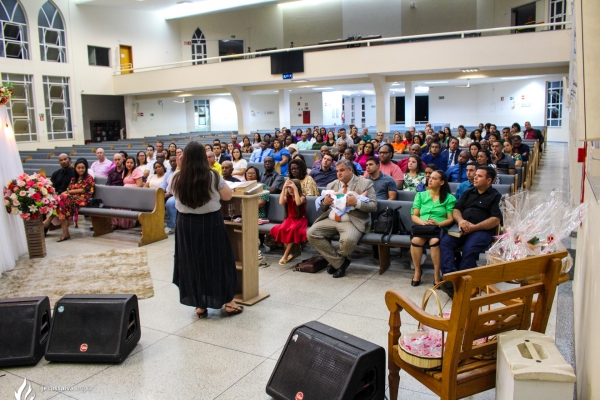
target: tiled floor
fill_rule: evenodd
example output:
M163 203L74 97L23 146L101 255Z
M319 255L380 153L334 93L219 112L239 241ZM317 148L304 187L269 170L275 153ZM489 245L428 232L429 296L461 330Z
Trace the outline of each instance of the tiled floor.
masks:
M279 266L277 262L281 254L262 249L270 266L260 270L260 287L270 292L270 297L252 307L246 307L243 314L231 318L219 310L211 310L208 319L197 320L193 308L179 304L177 288L171 283L174 241L172 236L167 240L147 246L149 265L154 283L155 297L140 301L142 338L132 355L120 365L92 364L64 364L42 361L34 367L6 369L0 380L0 399L12 398L25 378L30 382L37 399L232 399L266 399L265 387L288 335L293 327L312 320L317 320L341 330L386 347L388 315L383 296L388 289L400 290L419 303L425 287L429 286L433 279L431 261L426 261L423 279L425 285L415 288L409 285L412 276L409 257L394 249L391 269L382 275L378 275L376 262L370 255L371 247L360 247L355 254L346 278L333 280L324 270L317 274L305 274L291 271L291 266ZM94 239L86 224L82 223L80 229L73 231L73 239L67 245L55 243L59 235L57 230L47 238L48 256L102 252L111 248L136 248L139 233L135 230L118 232ZM550 191L561 176L566 178L566 146L551 143L533 190ZM434 399L433 394L411 377L401 373L401 397L413 399ZM403 327L409 330L416 329L415 320L403 314ZM492 399L495 392L489 391L473 397L477 399ZM42 387L63 387L63 392L42 391ZM548 332L554 334L556 315L554 311ZM445 305L449 304L448 296L440 292L440 296ZM303 257L315 251L308 245Z

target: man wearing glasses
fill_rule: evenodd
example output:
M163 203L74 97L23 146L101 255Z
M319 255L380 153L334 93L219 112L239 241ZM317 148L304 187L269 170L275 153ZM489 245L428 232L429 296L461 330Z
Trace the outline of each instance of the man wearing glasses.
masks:
M207 156L209 165L211 168L219 173L219 175L222 175L222 169L221 165L217 162L216 163L216 158L214 153L212 152L207 152Z
M404 174L398 165L392 162L393 152L393 147L389 144L385 144L380 147L379 153L379 171L384 174L390 176L396 183L397 187L402 188L403 183L404 179ZM368 174L367 171L364 175L365 178L367 178Z

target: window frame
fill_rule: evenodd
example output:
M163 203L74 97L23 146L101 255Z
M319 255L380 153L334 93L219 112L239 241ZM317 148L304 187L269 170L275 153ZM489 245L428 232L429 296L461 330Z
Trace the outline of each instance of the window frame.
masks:
M46 119L47 137L49 141L66 140L73 140L72 117L71 110L70 77L50 76L42 76L44 91L44 104L46 115ZM65 127L65 131L55 131L54 128L56 121L64 120ZM61 97L52 97L52 87L62 86ZM62 114L54 114L52 110L55 103L61 103L63 106ZM62 135L66 137L57 137Z
M39 142L39 134L37 131L35 104L35 95L33 81L33 75L25 74L0 73L1 80L5 82L10 81L15 86L24 85L24 94L23 99L19 97L16 90L13 94L12 100L5 106L12 125L16 142ZM14 112L14 106L24 101L27 111L25 116L20 115L15 117ZM27 121L28 127L28 132L18 133L15 127L20 121Z
M3 0L0 0L0 5L10 20L0 20L0 58L28 60L30 59L28 35L26 15L20 1L15 1L15 7L9 12ZM19 27L20 35L21 36L20 40L16 40L5 37L4 31L6 25L15 25ZM9 44L17 44L21 49L20 53L22 57L8 57L7 55L6 49ZM14 20L17 9L19 7L25 19L25 22L19 22Z
M87 45L88 51L88 65L90 66L105 67L111 68L112 61L111 54L111 48L103 47L99 46ZM96 64L91 64L90 61L90 49L93 49L95 54L94 59L97 60L97 57L95 51L98 49L106 50L107 51L107 55L108 65Z
M40 46L40 56L42 61L62 63L67 63L68 59L67 54L65 21L56 5L49 0L41 6L38 15L38 30ZM57 33L58 44L46 42L46 33L56 31ZM48 59L48 50L54 50L58 51L58 59ZM54 12L52 16L47 15L44 6L49 3L54 8ZM45 26L39 24L39 20L42 15L44 16L44 20L49 25ZM54 27L58 17L63 28Z

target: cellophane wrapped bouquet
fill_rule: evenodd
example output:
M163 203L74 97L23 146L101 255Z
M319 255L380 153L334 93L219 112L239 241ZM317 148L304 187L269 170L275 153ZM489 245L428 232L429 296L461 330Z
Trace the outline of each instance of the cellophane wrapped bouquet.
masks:
M503 199L501 205L505 232L497 237L497 240L486 254L488 264L492 264L561 251L565 250L562 240L570 236L571 232L585 219L588 204L584 203L576 207L572 207L564 200L567 195L563 192L554 190L549 194L533 193L525 191ZM562 273L568 272L573 264L573 259L569 256L563 259Z

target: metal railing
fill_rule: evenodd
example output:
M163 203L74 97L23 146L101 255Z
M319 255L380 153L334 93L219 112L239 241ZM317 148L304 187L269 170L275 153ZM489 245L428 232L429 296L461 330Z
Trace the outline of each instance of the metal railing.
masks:
M324 44L319 44L306 46L246 53L232 55L202 58L202 66L211 63L219 63L224 60L243 59L248 59L253 57L285 52L301 50L319 50L349 45L365 45L369 47L373 44L391 42L390 44L397 44L401 42L407 43L423 39L447 39L452 36L462 39L474 37L473 35L485 33L505 32L509 32L521 29L526 29L554 27L561 27L566 29L571 26L571 21L554 23L547 23L531 25L516 26L482 29L448 32L407 36L391 37ZM187 60L176 62L144 67L128 68L120 68L112 73L119 76L121 73L142 72L195 65L198 65L198 60Z

